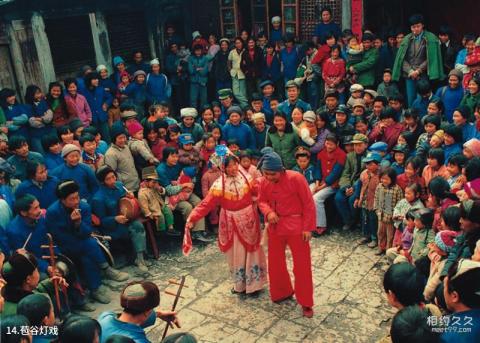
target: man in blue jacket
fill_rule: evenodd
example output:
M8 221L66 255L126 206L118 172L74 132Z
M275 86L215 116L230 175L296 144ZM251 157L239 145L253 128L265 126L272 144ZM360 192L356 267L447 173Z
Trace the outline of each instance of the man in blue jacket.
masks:
M80 200L79 192L80 188L76 182L71 180L67 180L57 185L56 194L59 199L48 208L46 218L48 225L48 229L59 249L72 259L80 262L87 288L91 291L91 297L95 300L101 303L110 303L110 299L104 286L101 285L102 277L119 282L127 280L129 277L128 273L121 272L109 266L107 261L95 239L91 235L93 231L91 224L92 223L90 206L86 201Z
M27 179L22 182L17 188L15 192L15 196L18 197L28 194L35 196L40 203L41 208L48 208L56 199L54 195L58 180L56 177L48 176L48 172L45 164L35 161L27 161Z
M155 324L157 317L170 324L174 324L179 328L180 326L175 312L165 312L154 309L160 305L160 293L158 287L155 283L147 281L137 281L126 286L121 295L120 300L120 304L123 311L119 314L110 311L101 313L98 318L102 331L102 338L101 343L105 342L107 338L113 335L118 335L132 339L137 343L150 343L144 329Z
M288 122L292 121L291 115L294 108L298 107L302 108L304 112L311 110L311 105L299 98L300 94L300 86L294 81L292 80L286 83L285 87L287 94L287 99L281 103L278 107L278 111L280 111L286 115Z
M93 195L98 189L98 184L93 171L88 165L80 162L81 152L77 145L67 144L62 148L62 156L64 159L65 163L51 171L51 175L56 177L61 181L70 179L76 181L80 189L80 195L82 199L90 200Z
M99 86L100 78L99 74L96 71L85 75L85 89L80 89L80 93L86 98L92 113L92 123L100 132L103 140L110 144L110 139L107 110L111 106L113 98L110 93L106 92L103 87Z
M126 192L125 188L121 182L117 180L116 174L112 168L105 164L97 170L96 177L101 184L99 189L92 198L92 212L100 219L102 232L107 235L111 236L114 240L122 238L129 238L136 253L135 265L143 272L149 272L144 259L144 253L146 250L146 240L145 231L142 223L138 220L129 220L125 214L121 213L119 205L120 199L124 197L133 198L133 193Z

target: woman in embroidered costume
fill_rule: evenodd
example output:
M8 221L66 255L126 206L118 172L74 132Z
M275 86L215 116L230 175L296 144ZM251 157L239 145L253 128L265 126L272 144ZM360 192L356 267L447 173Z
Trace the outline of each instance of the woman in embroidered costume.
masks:
M228 153L225 148L221 159L217 153L211 160L215 164L215 157L222 165L223 175L217 179L211 187L207 196L194 209L187 220L183 247L185 256L191 251L191 244L189 240L189 231L198 220L208 215L217 205L221 206L218 237L218 244L221 252L225 253L230 269L234 284L231 293L254 293L262 289L267 279L267 273L266 258L260 245L261 235L258 212L252 198L256 191L256 185L252 178L239 170L239 162L237 157Z

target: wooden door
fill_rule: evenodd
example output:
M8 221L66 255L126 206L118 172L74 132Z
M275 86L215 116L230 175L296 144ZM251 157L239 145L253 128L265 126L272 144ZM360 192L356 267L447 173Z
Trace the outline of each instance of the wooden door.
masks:
M252 35L256 36L260 33L265 33L268 37L270 36L269 13L269 9L268 0L251 0L252 27Z
M295 37L299 37L299 0L282 0L282 24L285 34L292 35Z
M18 93L18 89L13 67L11 61L10 50L8 45L0 45L0 89L9 88L14 90Z
M226 37L232 39L238 35L238 11L237 0L220 0L220 22L222 37Z

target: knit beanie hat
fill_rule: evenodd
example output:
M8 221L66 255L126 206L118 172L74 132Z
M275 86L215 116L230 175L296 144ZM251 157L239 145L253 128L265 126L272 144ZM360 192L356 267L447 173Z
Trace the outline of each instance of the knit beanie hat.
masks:
M9 286L16 287L21 286L25 280L27 276L31 275L38 266L38 263L34 255L27 252L21 253L15 252L4 264L2 268L2 275L5 280Z
M126 134L127 134L124 127L119 125L113 125L111 129L111 134L112 142L115 143L116 139L119 135Z
M96 70L99 74L102 70L107 70L108 73L108 70L106 66L102 64L100 66L99 64L96 68Z
M137 76L142 75L146 77L146 75L145 71L141 70L136 70L138 71L134 72L133 77L133 79L136 79Z
M236 113L240 115L241 116L243 115L243 111L242 110L239 106L234 105L229 108L228 107L227 114L229 118L231 114Z
M137 281L129 284L125 287L121 294L120 303L124 310L130 310L142 312L147 311L154 308L158 306L160 302L160 293L157 285L152 282L144 281Z
M437 233L435 237L435 244L439 249L448 254L451 251L455 244L455 239L458 235L460 233L453 231L449 230L445 230Z
M196 118L198 115L198 113L196 109L192 107L187 107L189 108L183 108L180 110L180 114L181 118L187 117L191 117Z
M191 178L195 177L197 171L196 167L192 166L187 166L189 167L184 167L183 170L182 170L185 175Z
M469 149L473 155L473 156L478 157L480 156L480 140L476 138L473 138L464 143L463 147Z
M67 144L62 148L61 157L64 158L69 154L72 152L76 151L80 153L82 153L81 152L80 148L76 145L72 144Z
M456 76L461 83L463 79L463 74L460 70L456 69L452 69L449 73L448 75L449 77L452 76Z
M116 67L118 64L125 63L122 57L118 56L114 56L116 57L113 57L113 65Z
M144 129L142 125L138 122L137 121L133 121L133 122L127 124L127 129L130 136L133 136Z
M464 190L467 194L469 198L470 199L475 200L479 200L480 198L480 178L478 178L466 183L464 186Z
M434 137L434 136L437 137L442 143L444 140L444 131L442 130L438 130L431 136Z
M275 152L269 152L263 155L263 156L258 163L258 168L262 170L264 170L276 172L282 171L285 169L284 168L281 157Z

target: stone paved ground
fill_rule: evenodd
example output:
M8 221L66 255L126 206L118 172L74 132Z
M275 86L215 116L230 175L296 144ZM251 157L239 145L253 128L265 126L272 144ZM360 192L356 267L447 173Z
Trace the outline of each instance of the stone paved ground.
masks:
M335 232L322 237L312 239L312 258L314 281L315 316L311 319L302 318L299 306L292 300L276 305L270 301L267 289L256 298L247 298L230 293L231 286L226 262L214 242L203 248L195 248L188 258L181 255L180 248L180 241L170 242L161 246L162 252L160 258L150 269L150 275L138 274L138 270L131 267L125 268L132 276L132 280L145 278L156 283L163 292L168 286L167 280L186 274L188 288L184 289L183 296L177 307L183 330L191 332L202 342L336 342L375 342L386 333L390 325L390 318L395 314L386 301L382 287L383 274L387 267L385 258L375 256L374 251L365 246L359 246L354 242L360 237L356 234ZM107 309L120 310L118 293L123 285L118 284L111 287L113 300L111 304L99 306L94 316ZM164 323L158 320L156 325L148 329L148 336L152 342L159 342L164 329ZM169 309L173 301L173 296L162 294L160 308ZM169 286L169 290L176 291L175 287Z

